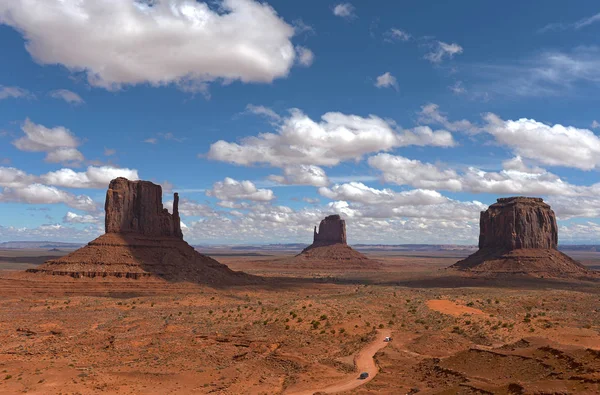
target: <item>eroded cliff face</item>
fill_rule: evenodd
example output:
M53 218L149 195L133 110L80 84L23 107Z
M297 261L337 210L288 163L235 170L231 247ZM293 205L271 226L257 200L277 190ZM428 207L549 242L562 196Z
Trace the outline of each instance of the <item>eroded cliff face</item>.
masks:
M106 195L105 208L105 233L134 233L149 236L173 237L182 238L178 208L178 195L174 194L173 215L162 205L162 190L161 186L148 181L130 181L124 178L118 178L111 181Z
M480 229L479 248L514 250L519 249L556 249L558 241L558 229L555 214L548 204L544 203L542 198L511 197L498 199L496 203L490 206L486 211L481 213L480 222Z
M317 229L315 226L313 245L325 245L341 243L342 244L347 244L346 237L346 230L345 221L338 215L330 215L321 221L317 233Z

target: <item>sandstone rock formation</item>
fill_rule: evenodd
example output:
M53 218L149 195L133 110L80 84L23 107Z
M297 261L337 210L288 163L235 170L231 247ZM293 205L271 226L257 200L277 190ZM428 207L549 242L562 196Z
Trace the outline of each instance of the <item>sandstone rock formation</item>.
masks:
M172 216L162 204L162 187L147 181L130 181L124 178L118 178L111 181L106 195L105 206L105 233L133 233L148 236L159 236L184 238L181 231L178 209L178 193L174 195L173 212Z
M339 215L330 215L321 221L317 233L317 227L314 228L314 234L313 245L329 245L338 243L347 244L346 239L346 225Z
M173 215L162 205L162 187L147 181L130 181L124 178L118 178L111 181L106 195L105 212L105 234L92 241L85 246L61 258L49 261L37 268L27 271L58 275L67 275L73 277L111 277L138 278L156 276L175 281L191 281L214 285L243 284L259 281L257 277L253 277L241 272L234 272L226 266L207 256L200 254L183 240L178 209L178 194L174 194Z
M362 269L368 268L371 269L380 267L381 263L370 259L361 253L353 249L347 245L346 236L346 225L344 220L338 215L330 215L321 221L318 230L316 226L314 230L313 244L304 249L300 254L293 258L293 262L296 267L317 268Z
M451 267L456 269L485 274L517 273L548 277L583 276L589 273L582 265L557 250L558 238L558 229L555 214L548 204L544 203L542 198L515 197L497 199L497 202L481 213L480 224L479 251Z

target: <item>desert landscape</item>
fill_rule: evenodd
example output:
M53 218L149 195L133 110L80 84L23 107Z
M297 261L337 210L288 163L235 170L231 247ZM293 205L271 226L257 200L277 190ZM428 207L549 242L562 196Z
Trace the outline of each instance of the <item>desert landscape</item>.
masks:
M106 200L106 235L77 250L14 249L0 251L0 367L3 377L0 386L2 393L61 394L111 393L320 394L328 393L455 394L599 393L600 389L600 280L595 270L600 263L600 253L589 251L572 253L586 264L580 264L556 250L556 221L550 207L538 199L505 199L482 214L482 219L491 215L498 218L491 227L483 226L479 245L484 250L498 244L493 259L483 262L484 270L456 269L471 251L371 251L363 255L346 244L346 223L337 215L326 217L314 233L314 243L295 255L272 250L217 251L219 262L189 250L172 218L177 216L177 202L171 214L162 209L160 186L144 181L131 182L122 178L111 181ZM515 255L526 262L516 268L510 263Z
M0 0L0 361L0 395L326 395L574 395L600 394L600 11L599 1L530 0L526 1L188 0Z

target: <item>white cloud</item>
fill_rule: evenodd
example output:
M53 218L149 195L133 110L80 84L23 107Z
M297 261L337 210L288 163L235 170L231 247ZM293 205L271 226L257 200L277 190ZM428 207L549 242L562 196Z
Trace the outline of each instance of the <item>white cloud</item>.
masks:
M309 185L319 187L329 185L329 180L324 170L318 166L310 165L299 165L295 166L283 167L283 176L279 176L275 175L269 176L269 179L280 184L291 185Z
M77 105L85 103L85 101L76 93L66 89L60 89L49 92L49 95L54 98L63 100L67 103Z
M27 118L21 128L26 135L13 141L13 145L21 151L38 152L47 152L46 161L51 163L80 162L84 160L84 156L76 149L80 144L79 140L75 137L71 131L61 125L51 129L39 124L34 123Z
M591 128L594 129L600 128L600 123L596 120L594 120L591 125Z
M437 41L432 45L433 47L431 51L425 55L425 59L426 59L433 63L441 63L445 59L452 59L455 55L463 53L463 48L459 45L455 43L449 44L441 41Z
M0 85L0 100L10 98L34 98L35 96L31 93L25 89L18 87L13 86L13 87L4 86Z
M130 180L138 180L139 178L137 170L125 168L117 168L109 166L103 166L99 167L89 166L85 172L76 172L71 169L65 168L42 175L40 178L45 184L56 186L71 188L93 188L102 189L107 188L111 180L120 177L124 177Z
M496 172L488 172L472 166L460 173L452 169L445 169L435 165L388 154L378 154L368 160L370 166L381 171L381 177L383 181L402 185L408 185L418 188L479 193L530 195L587 196L595 196L600 190L600 184L585 186L574 185L564 181L558 176L538 167L528 167L520 156L503 162L503 170Z
M352 19L356 17L355 11L355 7L352 4L348 3L342 3L335 5L333 9L333 15L341 17L347 19Z
M103 233L103 227L96 225L84 227L85 228L63 226L59 224L46 224L35 228L29 228L23 227L19 228L13 227L4 227L0 225L0 239L5 240L29 240L36 241L43 240L64 242L71 241L86 242L95 238Z
M0 196L0 202L15 202L31 204L65 204L70 207L84 211L93 212L97 210L98 206L89 196L81 195L75 195L58 189L54 187L40 184L33 184L18 188L4 188Z
M81 215L71 212L67 212L62 221L66 223L81 224L101 223L101 217L87 214L85 215Z
M50 163L55 163L82 162L85 158L81 152L74 148L70 148L62 147L64 148L59 148L55 150L48 153L46 157L46 161Z
M478 64L470 66L469 73L472 78L479 77L479 89L503 95L531 97L564 96L568 94L574 94L581 95L581 89L591 86L596 87L600 84L600 46L581 46L569 51L547 51L516 61L506 64Z
M435 124L440 125L446 129L453 132L459 132L475 134L481 131L481 128L473 124L469 121L465 119L457 121L449 121L446 115L440 112L437 104L430 103L421 107L421 111L418 113L419 117L419 122L425 124Z
M467 91L465 87L464 86L462 81L456 81L454 84L448 87L454 94L459 95L467 93Z
M116 150L114 149L106 148L105 146L104 151L104 155L107 156L114 156L116 154Z
M524 118L514 121L505 121L493 114L488 114L484 117L487 122L485 129L488 133L494 136L498 142L513 149L517 155L534 160L547 165L572 167L584 170L591 170L597 168L600 164L600 138L590 130L577 128L558 124L550 126L534 120Z
M296 46L296 50L298 55L298 61L300 65L307 67L311 65L314 61L314 53L309 49L305 47L301 46Z
M206 191L206 195L216 198L223 201L246 200L265 202L272 201L275 197L272 190L266 189L259 189L250 181L238 181L228 177L226 177L223 181L215 182L211 190Z
M145 143L151 144L155 144L159 141L158 140L157 138L148 138L143 141Z
M265 106L259 105L247 104L245 112L248 113L263 116L269 119L274 122L278 122L281 120L281 116L274 111L270 108Z
M417 160L413 160L399 156L382 153L367 159L370 166L381 171L383 181L393 183L400 185L410 185L417 188L434 189L440 189L453 191L457 191L461 190L462 186L457 173L453 170L448 169L443 170L434 165L427 163L423 163Z
M345 184L337 184L330 188L324 187L319 188L319 194L332 200L357 202L367 205L389 204L395 206L415 205L415 206L445 203L449 200L436 191L420 189L400 192L396 192L390 189L385 189L381 190L369 187L359 182L353 182Z
M544 33L550 31L562 31L570 29L578 30L598 22L600 22L600 13L587 17L581 19L573 23L561 23L563 22L555 23L551 23L538 30L539 33Z
M396 147L412 145L424 146L429 145L447 147L455 144L451 134L444 130L434 131L427 127L418 127L411 130L398 130L394 123L372 115L367 118L335 112L325 113L319 122L315 122L299 110L293 109L289 117L285 118L277 128L277 133L263 133L256 137L249 137L242 140L240 144L221 140L211 145L208 156L211 159L247 166L260 163L266 163L276 167L285 167L297 165L334 166L345 160L356 160L369 153L389 150Z
M0 167L0 187L21 188L26 186L32 183L36 182L36 177L28 174L18 169L10 167Z
M49 152L55 149L62 148L76 148L79 144L77 138L67 129L61 126L50 129L38 124L33 123L27 118L21 128L26 135L12 142L18 149L23 151L44 152Z
M122 86L148 83L155 87L174 83L185 91L205 91L207 83L217 80L267 83L287 76L295 61L296 54L291 39L295 33L294 28L281 19L272 7L265 3L253 0L219 0L212 2L202 2L183 0L124 1L104 0L80 0L76 2L57 0L15 0L0 3L0 22L13 27L23 34L27 42L26 48L37 63L44 64L60 64L75 72L85 72L91 85L113 90Z
M401 41L405 42L411 39L411 35L404 31L396 28L392 28L385 34L387 42L388 41Z
M376 87L381 88L386 88L390 87L395 89L397 90L399 89L396 77L395 77L389 72L385 72L385 73L377 77L375 84Z

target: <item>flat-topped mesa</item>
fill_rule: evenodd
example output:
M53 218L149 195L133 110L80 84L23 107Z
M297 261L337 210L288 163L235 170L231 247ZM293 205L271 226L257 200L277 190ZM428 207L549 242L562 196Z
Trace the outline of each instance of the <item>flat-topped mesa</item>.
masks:
M111 181L106 195L105 210L105 233L132 233L150 236L183 238L178 209L178 193L174 194L173 215L162 205L162 187L148 181L130 181L121 177Z
M317 233L317 227L315 227L313 245L328 245L341 243L342 244L347 244L346 237L346 230L345 221L338 215L330 215L321 221Z
M526 249L556 249L558 241L558 229L555 214L548 204L544 203L542 198L515 197L497 199L497 203L493 204L485 211L480 214L480 226L479 249L501 249L505 250Z
M451 268L470 272L474 274L488 276L507 275L525 275L537 277L587 277L591 274L584 266L557 250L558 230L555 214L548 204L544 203L541 198L513 197L509 198L500 198L485 211L481 213L480 224L479 250L468 257L454 264Z

